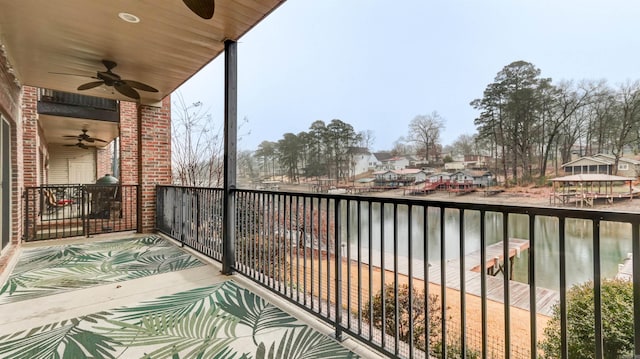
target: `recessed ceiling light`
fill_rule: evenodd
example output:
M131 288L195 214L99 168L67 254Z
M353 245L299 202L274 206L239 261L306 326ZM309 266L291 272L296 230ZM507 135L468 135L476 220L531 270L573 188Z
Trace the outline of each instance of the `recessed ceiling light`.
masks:
M140 18L134 15L129 13L122 12L118 14L119 18L120 18L125 21L131 23L138 23L140 22Z

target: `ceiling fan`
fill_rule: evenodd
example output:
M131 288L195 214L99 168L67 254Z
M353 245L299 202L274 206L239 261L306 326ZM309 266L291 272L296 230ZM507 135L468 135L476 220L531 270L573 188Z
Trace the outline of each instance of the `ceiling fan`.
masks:
M150 92L158 92L158 90L146 84L136 81L123 79L111 70L117 66L116 62L108 60L102 60L103 63L107 70L108 71L98 71L95 76L83 76L99 80L83 84L77 88L79 91L91 89L103 85L110 86L123 95L135 99L140 99L140 96L136 89Z
M92 137L87 134L88 130L86 129L82 129L82 133L81 133L77 135L66 135L62 137L67 138L73 138L77 139L80 143L83 141L93 143L96 141L100 142L107 143L107 141L97 138Z
M74 144L68 144L63 146L71 147L76 146L82 149L89 149L90 147L86 145L82 142L82 139L78 138L78 142Z
M213 16L215 8L215 0L183 0L184 4L192 11L199 16L204 19L211 19Z

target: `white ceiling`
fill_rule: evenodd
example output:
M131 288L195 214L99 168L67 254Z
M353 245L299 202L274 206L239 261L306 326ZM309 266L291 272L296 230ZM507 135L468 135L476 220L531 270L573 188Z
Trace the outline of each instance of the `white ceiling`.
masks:
M156 103L175 90L203 67L223 52L225 39L237 40L285 0L216 0L213 19L207 20L198 17L180 0L0 0L0 40L21 84L114 99L130 100L109 88L102 86L87 91L76 91L79 85L95 80L90 77L105 69L101 61L105 59L115 61L118 65L112 70L124 79L142 82L158 89L158 93L139 91L142 103ZM127 23L117 16L122 12L133 14L142 19L138 24ZM74 74L79 76L55 74L56 73Z
M104 147L115 138L119 136L119 130L118 123L113 122L81 119L46 115L40 115L40 122L46 142L49 144L57 143L62 144L75 144L78 140L64 136L75 136L80 135L83 129L88 130L87 134L92 137L104 140L106 143L97 141L86 145L100 147Z

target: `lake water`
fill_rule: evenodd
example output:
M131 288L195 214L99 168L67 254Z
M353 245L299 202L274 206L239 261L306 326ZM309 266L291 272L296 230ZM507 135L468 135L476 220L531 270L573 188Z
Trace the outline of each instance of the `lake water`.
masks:
M422 261L424 249L424 210L420 207L413 207L410 221L408 206L398 205L395 221L393 205L385 205L383 215L379 204L373 204L371 214L371 226L369 224L367 203L362 203L360 225L362 248L369 248L369 227L371 227L371 249L381 251L381 233L384 232L384 251L394 253L393 233L397 230L398 256L408 256L410 240L412 244L413 257ZM585 220L568 220L565 224L567 282L568 286L593 279L593 253L592 222ZM535 221L536 286L559 290L559 240L558 219L538 216ZM604 277L612 278L617 274L618 266L632 250L631 233L631 225L611 222L601 222L600 230L601 252L601 270ZM457 259L460 254L459 240L460 236L459 211L447 209L444 214L445 232L445 251L447 259ZM440 208L429 208L427 212L428 250L428 259L430 263L439 263L441 254L440 227ZM476 211L465 211L464 220L465 242L465 254L480 250L480 213ZM490 212L485 214L486 245L494 244L502 241L502 214ZM527 216L511 214L508 223L508 237L529 239L529 220ZM528 251L524 251L514 264L514 280L526 283L528 275ZM354 202L349 208L350 236L348 242L354 254L357 247L357 207ZM347 238L346 226L343 230L342 238ZM412 233L409 239L408 226L411 225ZM343 223L348 223L344 214Z

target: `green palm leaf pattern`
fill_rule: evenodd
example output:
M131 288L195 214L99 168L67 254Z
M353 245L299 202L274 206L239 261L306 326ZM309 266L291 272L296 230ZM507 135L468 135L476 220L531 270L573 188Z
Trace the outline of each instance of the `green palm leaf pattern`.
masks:
M129 307L125 307L37 327L30 330L0 336L0 358L33 359L131 358L138 357L149 359L169 358L184 359L215 358L247 359L252 358L356 358L354 354L329 337L319 333L251 292L230 281L168 295Z
M187 269L203 265L199 260L162 238L154 235L140 238L126 239L80 244L72 244L24 250L16 267L7 281L0 288L0 304L12 302L50 295L72 290L145 277L157 274Z
M8 295L12 295L20 288L28 287L28 283L37 281L40 279L38 276L28 275L23 275L21 276L13 276L9 277L6 283L0 289L0 295L5 294L3 293L8 293Z
M266 358L271 359L329 359L334 358L338 359L345 358L356 358L354 354L345 348L340 346L332 339L315 331L307 326L303 328L287 330L279 342L272 343L267 354L264 343L260 343L256 355L256 359Z
M116 309L113 313L120 313L117 319L125 321L139 320L149 316L162 314L174 317L179 320L183 316L185 316L192 312L198 314L203 313L208 305L215 306L211 296L223 287L229 285L225 282L214 285L190 290L170 295L160 297L155 300L142 303L141 305Z
M194 313L179 318L172 316L159 315L146 317L138 323L134 325L122 321L112 320L107 321L114 328L98 328L104 331L112 330L109 335L115 340L117 340L130 347L141 346L157 347L152 351L148 353L148 358L167 358L179 353L181 358L187 359L201 357L208 358L228 347L236 338L226 335L230 332L228 327L233 325L224 314L216 310L199 314Z
M295 318L251 292L235 286L234 292L226 291L221 291L215 294L219 306L227 312L235 316L243 324L251 328L253 336L254 337L262 332L277 328L295 327L302 325Z
M91 323L104 319L105 311L88 316L52 324L13 334L0 337L0 357L21 359L76 358L88 358L87 353L96 358L114 358L113 353L120 343L104 335L80 328L84 321Z

